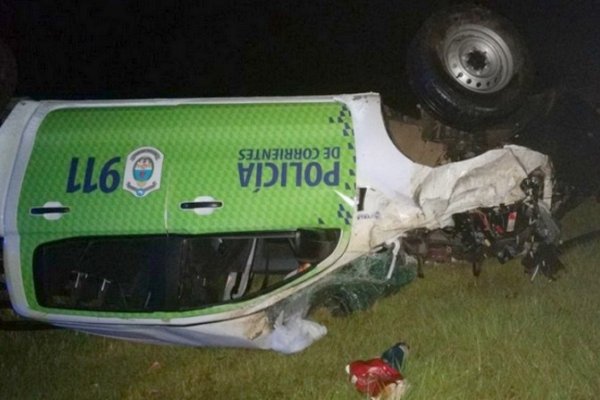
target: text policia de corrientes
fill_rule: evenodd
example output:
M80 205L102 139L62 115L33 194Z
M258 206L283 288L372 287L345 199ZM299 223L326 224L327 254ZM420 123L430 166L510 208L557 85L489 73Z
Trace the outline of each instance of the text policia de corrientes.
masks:
M307 186L312 187L320 185L338 186L340 179L340 147L302 147L300 148L276 148L254 149L245 148L238 151L238 172L241 187L266 188L270 187Z

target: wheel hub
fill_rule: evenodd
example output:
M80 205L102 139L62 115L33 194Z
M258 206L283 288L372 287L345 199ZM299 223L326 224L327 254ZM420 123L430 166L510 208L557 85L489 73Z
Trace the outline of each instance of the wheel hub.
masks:
M447 70L457 83L471 91L481 93L492 93L500 90L508 84L514 73L514 63L512 53L508 45L500 36L490 29L480 25L470 24L461 26L450 32L443 44L443 61Z

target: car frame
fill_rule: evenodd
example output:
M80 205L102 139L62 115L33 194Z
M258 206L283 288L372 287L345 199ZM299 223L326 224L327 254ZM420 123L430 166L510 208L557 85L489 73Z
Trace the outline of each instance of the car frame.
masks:
M305 318L318 301L328 301L349 284L338 277L342 274L354 279L370 274L383 289L378 294L387 293L411 280L417 259L402 242L414 232L452 227L454 215L480 209L520 204L533 198L521 184L533 175L539 177L534 202L537 208L551 209L552 173L548 157L527 148L512 145L490 151L471 159L432 167L413 161L394 144L416 126L410 122L394 130L377 93L351 95L263 98L134 100L130 101L20 102L0 128L0 146L3 154L0 175L0 231L3 241L5 276L13 308L24 317L100 335L157 343L173 343L198 346L228 346L272 349L283 352L298 352L323 335L327 329ZM181 287L174 307L162 304L148 308L110 308L102 309L107 287L115 280L93 273L118 264L117 250L127 253L127 240L141 237L148 241L133 256L131 265L142 265L150 248L161 254L172 248L152 238L158 235L181 249L184 243L201 243L211 255L213 243L229 243L249 251L239 272L227 271L221 301L182 306ZM260 181L243 174L250 171L244 161L256 161L246 143L261 143L262 149L300 149L297 162L312 166L309 172L288 171L289 183L275 187L264 185L275 179L272 165ZM286 274L279 283L244 297L260 242L284 249L286 240L292 250L285 258ZM136 179L133 162L142 154L153 167L150 176L163 179L150 192ZM145 225L145 219L123 219L130 213L138 213L154 197L163 225ZM205 113L206 121L215 121L221 130L202 129L202 119L194 122L199 131L177 130L178 118L187 118L195 113ZM214 178L227 189L222 192L198 191L187 175L206 181ZM203 224L234 208L236 198L245 198L241 211L215 225ZM234 148L228 142L204 152L213 143L218 143L226 131L240 143ZM208 159L217 167L230 166L234 173L208 171L200 161ZM176 227L177 214L192 218L192 222ZM178 189L187 194L177 199L157 200L162 195L174 196ZM160 264L167 272L184 257L178 252L174 264ZM92 173L93 160L109 160ZM171 186L174 176L181 178L181 189ZM77 291L85 281L93 294ZM180 136L181 143L167 151L168 144ZM117 215L98 219L97 210ZM305 245L314 258L296 250ZM311 211L319 209L322 200L325 217ZM190 137L197 137L196 146L189 146ZM182 153L187 147L198 159ZM78 260L90 267L74 267ZM142 114L151 123L140 124ZM78 249L79 258L67 255ZM273 161L281 167L286 160ZM106 156L119 153L120 159ZM133 115L135 125L126 120Z

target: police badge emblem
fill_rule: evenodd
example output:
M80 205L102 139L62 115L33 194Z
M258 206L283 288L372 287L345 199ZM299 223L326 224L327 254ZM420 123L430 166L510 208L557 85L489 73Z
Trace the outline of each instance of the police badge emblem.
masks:
M125 170L123 188L138 197L143 197L160 188L161 175L164 156L158 149L151 147L142 147L133 151L127 156Z

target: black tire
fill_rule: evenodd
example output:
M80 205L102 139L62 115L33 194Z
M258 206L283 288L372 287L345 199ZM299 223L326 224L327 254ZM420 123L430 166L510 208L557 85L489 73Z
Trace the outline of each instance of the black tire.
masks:
M411 85L418 99L428 112L445 124L460 129L473 130L495 124L521 106L529 93L533 78L531 60L524 43L510 22L482 7L470 5L460 5L431 16L418 32L410 46L407 59L407 69Z
M15 59L10 49L0 40L0 115L12 96L16 88L17 80L17 67Z

